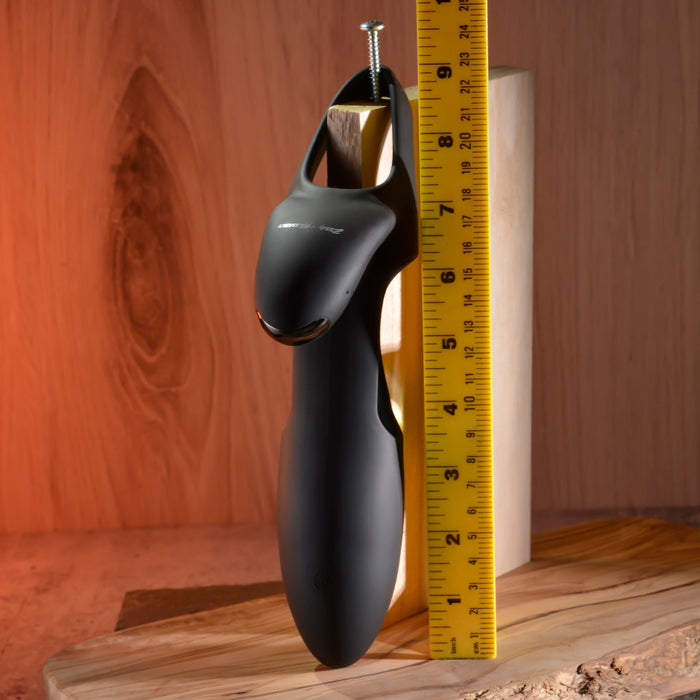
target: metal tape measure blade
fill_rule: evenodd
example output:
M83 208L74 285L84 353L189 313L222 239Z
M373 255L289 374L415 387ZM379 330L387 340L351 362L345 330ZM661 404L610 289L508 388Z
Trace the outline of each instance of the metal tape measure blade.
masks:
M491 409L491 353L489 251L487 0L417 0L418 42L420 190L423 291L423 336L426 433L427 510L430 649L432 658L492 658L496 654Z

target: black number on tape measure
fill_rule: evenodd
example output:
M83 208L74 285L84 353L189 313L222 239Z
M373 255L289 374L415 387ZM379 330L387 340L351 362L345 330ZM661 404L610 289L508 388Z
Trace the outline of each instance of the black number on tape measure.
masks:
M453 139L451 135L443 135L438 138L438 146L442 148L448 148L452 147L453 143Z
M472 200L471 199L471 195L472 193L471 188L463 188L462 191L462 201Z
M456 604L461 604L461 598L457 597L455 598L447 598L447 602L449 605Z
M468 52L460 52L460 66L470 66L470 53Z
M439 5L444 3L448 3L452 0L436 0L437 4Z
M443 406L443 410L449 414L453 416L455 415L458 407L456 403L452 403L450 404L444 404Z
M449 207L443 204L440 204L439 211L440 216L442 216L445 212L450 213L454 213L454 208Z
M450 270L447 271L443 271L440 276L441 282L448 284L453 283L456 279L454 271Z
M447 65L442 65L437 68L436 73L438 78L443 79L449 78L452 74L451 67Z
M457 469L452 468L450 469L445 469L444 475L446 480L457 480L459 477L459 470Z
M452 337L447 338L442 338L442 349L449 350L454 350L457 345L456 339Z
M460 536L458 532L455 536L455 534L447 534L445 538L446 544L451 545L459 545L460 543Z

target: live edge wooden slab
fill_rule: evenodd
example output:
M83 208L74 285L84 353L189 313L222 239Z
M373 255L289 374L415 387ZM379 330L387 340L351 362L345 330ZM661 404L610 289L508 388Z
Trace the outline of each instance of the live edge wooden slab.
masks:
M367 655L351 668L333 670L320 665L303 647L282 594L132 628L70 647L48 660L44 669L47 697L100 699L264 697L306 698L462 698L466 700L503 700L509 698L625 698L661 700L700 689L700 529L637 517L596 521L545 532L533 538L533 561L497 579L498 658L488 661L451 660L433 661L427 658L427 617L423 612L382 631Z

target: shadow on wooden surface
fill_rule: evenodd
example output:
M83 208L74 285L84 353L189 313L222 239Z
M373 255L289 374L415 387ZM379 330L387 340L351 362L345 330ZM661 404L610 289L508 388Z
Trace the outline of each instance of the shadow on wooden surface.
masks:
M223 585L174 589L170 588L150 590L136 590L127 592L115 627L117 631L175 617L219 608L269 596L284 593L282 581L269 582L243 585Z

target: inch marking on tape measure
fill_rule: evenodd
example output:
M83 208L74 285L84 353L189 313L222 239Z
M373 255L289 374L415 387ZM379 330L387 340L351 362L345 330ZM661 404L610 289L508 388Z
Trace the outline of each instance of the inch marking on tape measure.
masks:
M496 655L491 394L491 350L489 244L487 0L417 0L419 109L420 192L423 293L423 319L430 650L431 658L492 658Z

